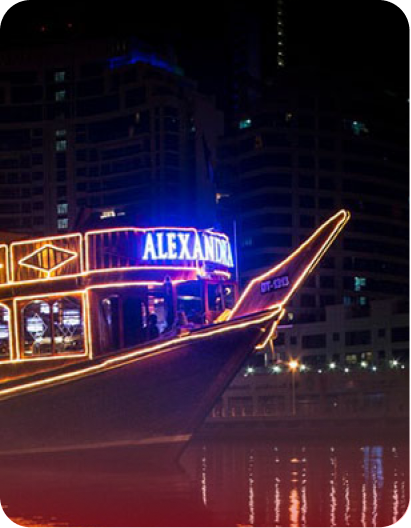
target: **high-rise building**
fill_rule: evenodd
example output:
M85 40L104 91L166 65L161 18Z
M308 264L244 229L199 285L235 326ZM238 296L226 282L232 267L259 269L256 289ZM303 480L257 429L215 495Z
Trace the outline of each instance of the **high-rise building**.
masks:
M265 16L262 10L251 10L247 4L242 5L241 2L231 10L227 22L229 34L231 86L229 92L227 108L233 112L250 108L262 94L264 84L271 84L274 78L285 68L288 63L287 41L288 37L288 22L287 11L289 7L286 0L276 0L270 4L270 13Z
M408 168L407 101L391 92L385 92L374 87L358 90L340 80L320 78L304 79L290 75L279 78L269 97L256 103L253 109L241 114L228 130L220 145L218 174L221 221L230 225L230 215L236 220L241 280L243 284L256 274L284 258L326 218L342 207L351 211L352 217L344 233L320 264L320 268L307 282L289 308L288 322L292 324L326 321L326 306L340 304L355 308L356 313L366 315L372 300L408 296ZM328 349L325 340L319 341L324 344L311 351L317 353L319 348Z
M193 81L186 77L176 63L172 53L162 54L132 39L115 40L103 39L86 42L74 40L44 47L20 48L1 52L0 60L0 229L48 234L67 231L78 227L87 211L99 212L102 219L124 213L140 224L165 224L210 226L214 221L213 158L217 137L222 131L222 114L216 110L213 99L202 95Z

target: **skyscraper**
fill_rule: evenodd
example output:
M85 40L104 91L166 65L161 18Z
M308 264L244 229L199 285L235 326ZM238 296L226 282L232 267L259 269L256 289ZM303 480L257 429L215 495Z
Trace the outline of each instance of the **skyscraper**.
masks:
M16 49L2 52L0 68L0 224L4 230L42 233L63 232L77 227L88 211L98 211L102 219L125 213L135 222L146 224L166 223L177 224L197 223L206 226L213 224L213 154L217 137L222 132L222 115L216 110L212 98L200 94L195 83L186 77L170 52L167 56L133 39L101 39L87 42L81 41L57 44L53 46Z
M287 43L288 36L287 3L283 0L276 0L270 4L270 12L265 18L263 10L250 10L249 6L240 3L233 8L228 18L227 25L230 37L229 44L231 55L230 69L231 77L231 85L229 93L230 104L228 106L233 114L251 107L262 94L266 85L271 85L275 77L283 71L288 64Z
M280 77L270 91L250 109L244 111L233 121L220 145L218 174L220 206L226 220L232 215L236 220L239 250L240 276L243 284L258 273L282 259L315 229L321 221L341 207L351 210L352 217L343 236L336 244L290 306L287 321L293 325L326 321L326 306L343 304L363 317L370 313L370 303L377 299L407 298L408 292L408 220L407 101L400 95L371 86L365 91L337 77L313 77L306 79L291 73ZM321 339L317 348L327 349L326 340Z

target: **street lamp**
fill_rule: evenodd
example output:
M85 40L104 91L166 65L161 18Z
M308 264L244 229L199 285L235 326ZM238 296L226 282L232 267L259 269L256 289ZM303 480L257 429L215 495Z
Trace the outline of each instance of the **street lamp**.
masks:
M295 374L297 370L299 367L299 363L297 360L293 359L289 361L288 365L292 375L292 415L295 416L296 414L296 406L295 387Z

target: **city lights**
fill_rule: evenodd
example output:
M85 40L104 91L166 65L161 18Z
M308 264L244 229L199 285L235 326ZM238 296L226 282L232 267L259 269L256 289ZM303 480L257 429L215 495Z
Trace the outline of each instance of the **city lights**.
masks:
M26 525L113 526L221 525L230 526L389 526L401 520L409 505L409 202L408 29L402 12L385 2L355 4L277 0L271 5L231 2L188 6L183 2L137 4L137 15L119 5L48 6L43 2L23 2L5 17L0 55L0 495L7 516Z
M297 370L299 366L299 362L296 360L293 359L289 361L288 364L290 370L293 371Z

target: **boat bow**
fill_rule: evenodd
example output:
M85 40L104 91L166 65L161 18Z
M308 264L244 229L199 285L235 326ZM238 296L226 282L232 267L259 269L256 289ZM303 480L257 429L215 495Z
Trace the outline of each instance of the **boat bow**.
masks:
M283 309L291 297L316 266L349 220L350 216L349 211L341 210L319 227L316 231L287 258L264 273L253 279L247 286L227 319L232 319L263 311Z

